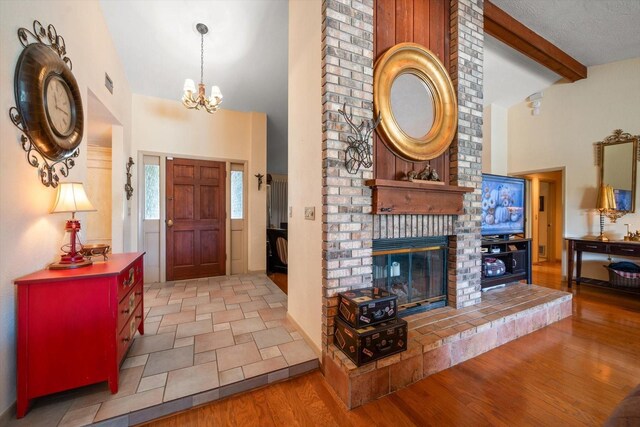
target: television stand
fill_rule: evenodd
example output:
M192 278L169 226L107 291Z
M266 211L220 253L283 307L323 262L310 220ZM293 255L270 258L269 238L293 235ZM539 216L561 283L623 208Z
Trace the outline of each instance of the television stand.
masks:
M482 239L481 247L487 250L482 252L482 271L481 286L482 290L523 280L527 283L531 283L531 239L521 238L493 238L489 239ZM506 272L499 276L486 276L485 261L486 258L495 258L503 261L506 268Z

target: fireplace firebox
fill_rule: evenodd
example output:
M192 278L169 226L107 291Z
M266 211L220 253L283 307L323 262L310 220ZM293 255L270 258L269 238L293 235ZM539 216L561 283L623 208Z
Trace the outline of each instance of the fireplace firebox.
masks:
M398 297L398 307L400 316L436 308L446 305L447 291L447 259L448 237L421 237L419 238L389 239L378 239L373 241L373 286L384 289Z

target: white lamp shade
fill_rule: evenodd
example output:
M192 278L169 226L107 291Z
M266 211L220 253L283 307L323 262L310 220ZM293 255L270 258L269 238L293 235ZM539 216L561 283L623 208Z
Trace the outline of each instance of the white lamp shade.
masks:
M217 86L212 86L211 93L211 97L214 98L222 99L223 97L219 87Z
M83 212L96 211L96 210L89 200L86 194L82 183L76 182L64 182L59 184L56 200L53 209L50 213L65 212Z
M191 79L186 79L184 85L184 91L187 92L192 92L192 93L196 91L196 87L194 81Z

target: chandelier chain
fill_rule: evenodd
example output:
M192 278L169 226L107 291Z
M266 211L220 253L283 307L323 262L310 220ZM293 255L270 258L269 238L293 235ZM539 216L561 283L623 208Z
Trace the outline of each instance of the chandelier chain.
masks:
M204 34L201 34L201 78L200 82L202 85L203 81L203 64L204 58L203 54L204 50Z

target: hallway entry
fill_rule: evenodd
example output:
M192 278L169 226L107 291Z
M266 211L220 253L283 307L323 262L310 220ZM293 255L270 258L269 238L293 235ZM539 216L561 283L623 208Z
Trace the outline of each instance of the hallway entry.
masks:
M536 264L542 262L558 262L562 259L564 228L563 190L564 186L563 182L564 170L547 171L534 172L518 175L527 179L530 184L528 189L527 202L528 216L527 233L532 239L532 262Z
M226 169L224 162L173 158L166 161L166 272L168 281L224 275L226 260L226 237L225 233L226 213L225 205Z

